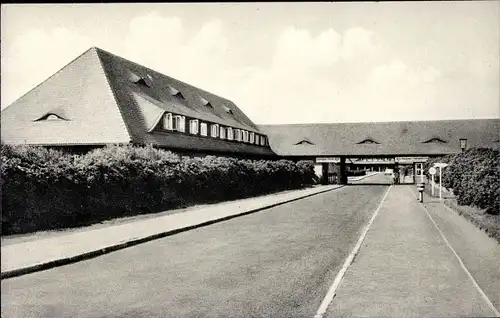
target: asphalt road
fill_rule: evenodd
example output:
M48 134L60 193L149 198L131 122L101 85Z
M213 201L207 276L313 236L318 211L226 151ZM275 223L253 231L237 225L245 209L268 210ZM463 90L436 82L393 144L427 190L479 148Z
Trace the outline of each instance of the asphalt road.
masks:
M2 281L2 317L313 317L348 254L355 245L360 233L379 203L388 186L359 186L346 187L237 218L139 245L86 261Z

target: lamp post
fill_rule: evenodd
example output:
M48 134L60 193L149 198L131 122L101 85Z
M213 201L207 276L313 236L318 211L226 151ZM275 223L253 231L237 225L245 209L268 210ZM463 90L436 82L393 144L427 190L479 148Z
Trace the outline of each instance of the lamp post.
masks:
M467 139L463 138L459 139L460 143L460 147L463 152L466 149L467 145Z

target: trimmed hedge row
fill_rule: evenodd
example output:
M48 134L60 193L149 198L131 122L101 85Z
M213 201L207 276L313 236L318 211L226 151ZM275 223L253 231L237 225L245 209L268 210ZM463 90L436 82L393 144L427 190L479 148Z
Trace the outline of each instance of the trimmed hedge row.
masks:
M94 150L84 155L73 155L54 150L39 147L2 145L1 154L2 221L2 235L86 225L113 218L155 212L200 203L204 203L248 197L279 191L299 188L316 182L313 163L304 161L296 163L285 160L272 161L264 160L239 160L234 158L209 156L201 158L182 157L173 153L151 147L111 146Z
M447 188L453 189L454 194L457 196L457 203L461 205L467 205L476 206L482 209L487 209L486 211L491 214L500 214L500 150L485 148L471 148L461 153L433 159L427 163L426 171L428 174L428 168L435 162L445 162L450 165L443 169L443 185Z

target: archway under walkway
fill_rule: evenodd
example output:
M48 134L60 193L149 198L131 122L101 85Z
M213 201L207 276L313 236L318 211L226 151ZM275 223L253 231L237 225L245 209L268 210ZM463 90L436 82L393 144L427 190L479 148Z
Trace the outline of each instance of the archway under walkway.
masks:
M327 157L319 157L315 158L315 170L322 184L366 185L369 184L377 185L398 184L413 184L424 181L423 169L424 163L430 158L426 156L419 157L413 156L402 156L389 155L385 156L376 156L372 157L368 156L358 157L345 156Z

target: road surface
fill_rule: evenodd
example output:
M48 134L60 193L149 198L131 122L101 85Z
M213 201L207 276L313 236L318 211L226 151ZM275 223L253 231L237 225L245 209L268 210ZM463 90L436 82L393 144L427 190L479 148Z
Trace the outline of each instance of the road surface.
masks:
M342 188L227 221L142 244L86 261L2 281L2 317L239 317L313 317L345 259L356 243L363 227L367 223L387 189L385 185L373 186L360 185ZM362 180L368 183L372 177Z

